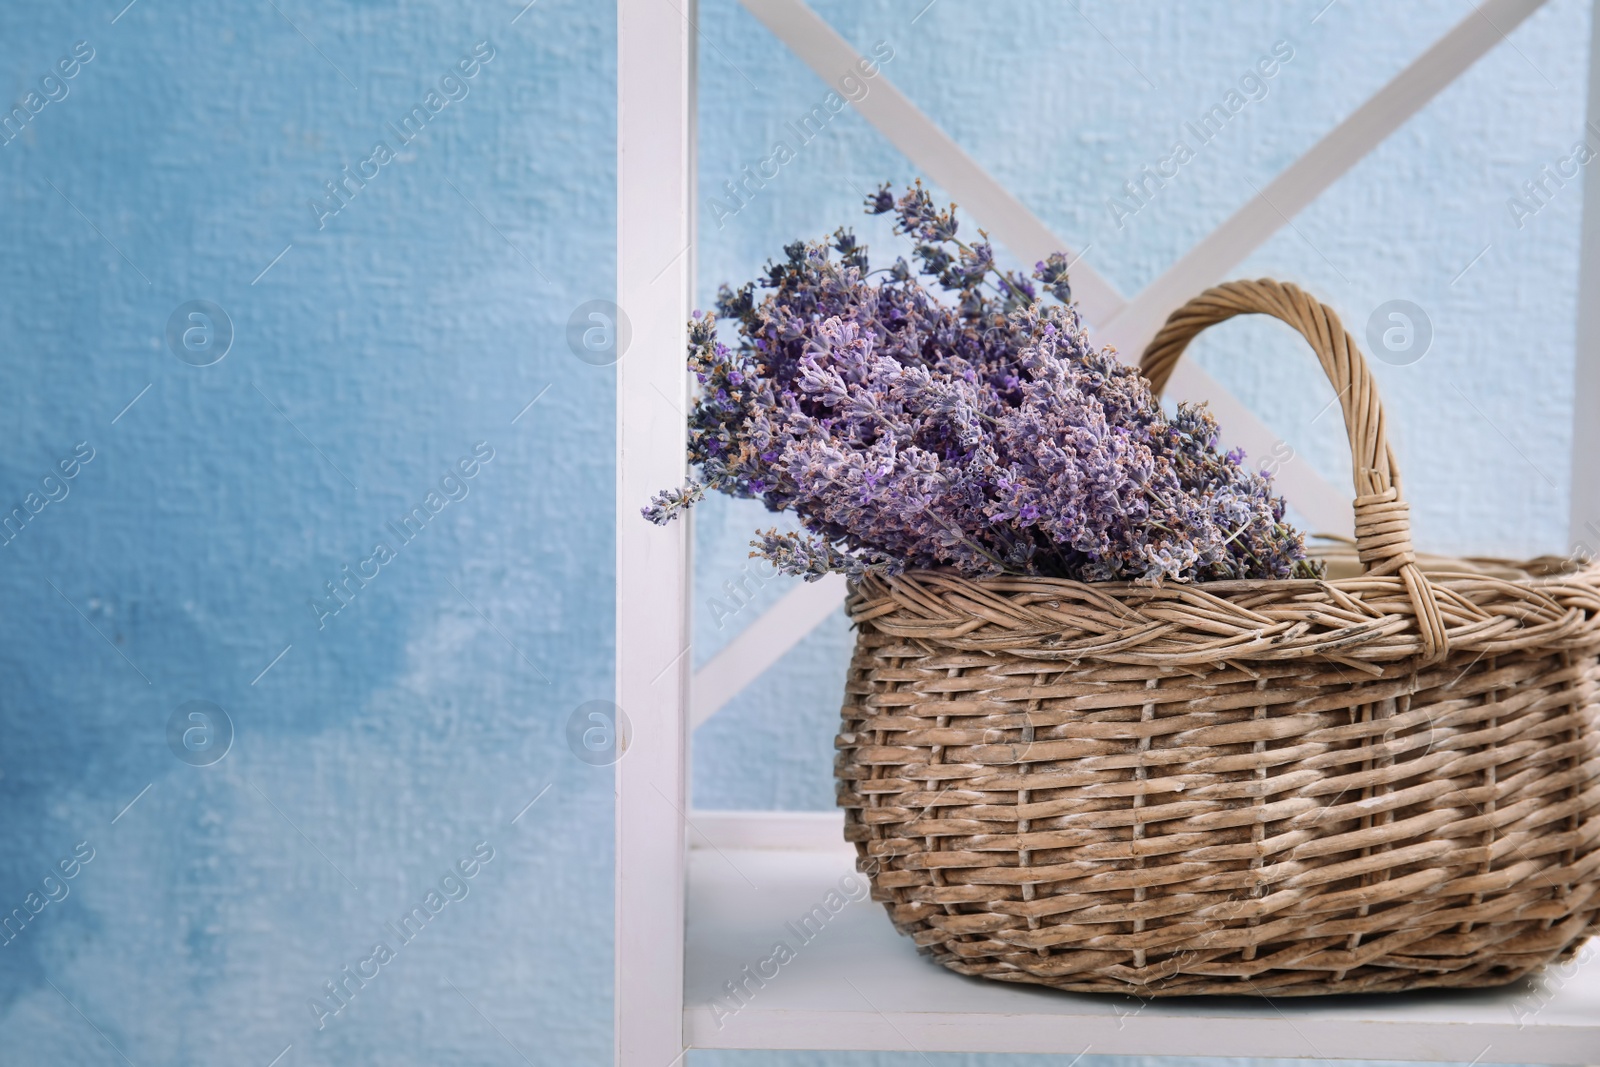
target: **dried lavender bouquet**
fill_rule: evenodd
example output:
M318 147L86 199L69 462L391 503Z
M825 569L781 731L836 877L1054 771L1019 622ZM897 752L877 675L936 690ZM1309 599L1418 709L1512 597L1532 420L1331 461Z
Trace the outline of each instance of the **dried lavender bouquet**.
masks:
M717 313L737 323L737 345L718 341L718 315L697 315L690 325L689 365L702 387L690 415L690 454L700 479L656 495L643 514L664 524L713 489L795 513L805 533L764 532L751 545L784 572L814 580L831 571L854 577L942 567L968 577L1039 575L1088 581L1274 578L1317 575L1266 474L1244 467L1242 452L1219 453L1216 423L1203 406L1182 405L1168 416L1139 372L1090 344L1070 298L1065 257L1054 253L1028 276L999 269L984 233L971 245L960 239L954 205L941 212L919 182L896 201L887 184L866 201L869 214L896 213L895 232L914 240L915 270L902 258L874 272L864 247L844 228L822 243L792 243L759 281L719 292Z

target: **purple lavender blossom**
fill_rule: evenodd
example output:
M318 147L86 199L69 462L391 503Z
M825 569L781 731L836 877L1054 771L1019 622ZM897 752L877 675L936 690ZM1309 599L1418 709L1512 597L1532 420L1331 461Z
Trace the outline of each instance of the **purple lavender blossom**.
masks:
M665 490L657 493L642 511L645 518L657 525L662 525L676 517L703 498L705 494L705 486L692 479L680 489Z
M983 231L972 245L960 240L953 208L939 211L919 183L896 201L886 185L866 200L871 213L896 212L896 232L914 238L915 273L903 258L875 272L854 236L841 228L829 242L789 244L759 282L719 293L718 313L737 322L737 347L718 341L716 314L690 322L689 366L702 386L690 418L690 457L704 480L659 494L643 512L652 522L667 522L713 489L797 513L805 534L763 533L751 546L785 572L814 580L829 572L895 574L908 569L948 568L966 576L1043 575L1084 580L1277 578L1316 573L1265 474L1244 467L1242 452L1218 453L1216 423L1203 408L1182 405L1169 417L1138 372L1090 345L1070 298L1065 257L1053 253L1027 277L999 269ZM935 297L916 275L955 295L953 305ZM1046 305L1036 296L1040 287L1059 302Z

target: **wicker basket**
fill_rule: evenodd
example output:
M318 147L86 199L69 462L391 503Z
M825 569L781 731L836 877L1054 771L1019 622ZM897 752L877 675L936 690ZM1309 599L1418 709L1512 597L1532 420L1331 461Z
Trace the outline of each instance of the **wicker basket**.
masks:
M1217 994L1302 995L1501 985L1574 952L1600 925L1600 565L1549 559L1519 565L1415 556L1378 393L1358 348L1332 311L1293 286L1264 280L1214 287L1172 315L1141 363L1159 391L1188 342L1207 326L1247 312L1274 315L1306 336L1339 394L1353 452L1357 541L1344 577L1161 585L1012 578L973 581L930 571L857 584L847 603L858 632L838 741L839 802L862 869L899 930L940 963L963 974L1077 990L1160 995Z

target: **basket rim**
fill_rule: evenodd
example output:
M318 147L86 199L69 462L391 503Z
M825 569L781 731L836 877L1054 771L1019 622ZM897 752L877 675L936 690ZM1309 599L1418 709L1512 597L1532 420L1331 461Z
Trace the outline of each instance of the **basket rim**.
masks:
M1031 576L964 577L946 570L918 570L891 577L871 575L849 582L846 609L854 625L926 645L1024 658L1181 668L1236 666L1241 663L1312 659L1378 674L1398 660L1432 660L1403 577L1394 574L1315 579L1235 579L1206 582L1094 582ZM1436 591L1451 653L1476 657L1524 651L1600 654L1600 560L1583 561L1562 572L1510 578L1486 572L1484 564L1545 568L1559 558L1545 556L1519 564L1476 557L1431 557L1426 577ZM1452 562L1462 569L1434 568Z

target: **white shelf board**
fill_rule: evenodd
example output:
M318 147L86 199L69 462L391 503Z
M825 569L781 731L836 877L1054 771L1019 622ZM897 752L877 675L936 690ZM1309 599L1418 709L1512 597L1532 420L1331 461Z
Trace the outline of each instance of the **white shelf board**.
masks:
M685 976L685 1040L691 1048L851 1050L1278 1057L1552 1064L1600 1064L1600 952L1593 941L1565 971L1496 990L1422 992L1400 995L1314 998L1196 998L1142 1002L1132 997L1074 994L962 977L918 955L911 941L895 932L881 904L850 902L805 944L790 927L853 873L854 852L842 842L841 817L835 814L691 812ZM723 983L745 979L742 970L770 957L781 939L796 953L732 1012Z

